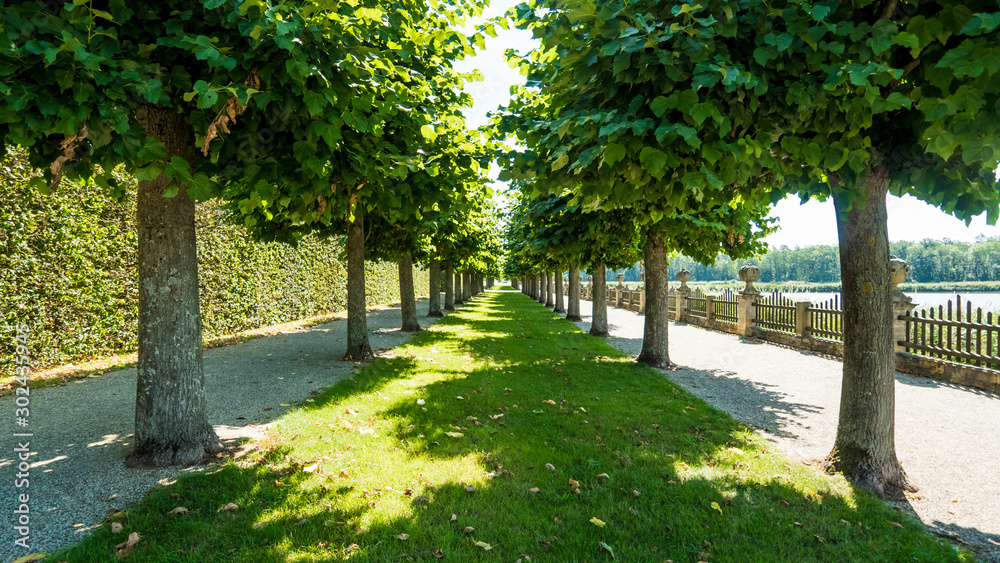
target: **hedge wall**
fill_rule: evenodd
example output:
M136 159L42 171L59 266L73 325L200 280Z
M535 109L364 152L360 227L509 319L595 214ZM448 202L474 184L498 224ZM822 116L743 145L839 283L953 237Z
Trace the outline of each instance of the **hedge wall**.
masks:
M0 373L9 376L13 370L15 325L25 322L31 326L30 347L34 369L39 369L137 349L137 311L135 198L119 203L107 197L98 187L66 183L58 190L44 196L26 185L32 171L22 159L12 155L0 161ZM241 227L225 223L222 212L212 203L198 205L197 216L201 296L204 339L346 309L346 267L338 258L342 242L307 238L296 248L287 245L252 241ZM398 301L398 273L395 263L368 263L366 275L368 306ZM414 278L417 295L428 294L428 271L415 270Z

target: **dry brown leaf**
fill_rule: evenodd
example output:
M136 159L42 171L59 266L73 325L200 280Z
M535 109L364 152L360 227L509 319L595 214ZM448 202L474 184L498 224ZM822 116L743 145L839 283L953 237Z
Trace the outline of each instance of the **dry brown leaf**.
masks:
M528 492L533 493L537 493L541 490L538 487L528 488Z
M457 520L457 516L454 512L451 516L450 521L455 521Z
M397 534L396 538L402 541L405 541L409 539L409 535L404 533L402 533L398 535Z
M479 541L475 541L474 544L486 551L491 550L492 546L489 544L485 542Z
M470 485L471 486L465 486L464 488L467 492L472 493L473 493L477 490L476 489L475 487Z
M314 473L318 468L318 464L313 464L303 468L303 471L309 473Z
M546 463L545 466L547 470L554 471L555 469L555 467L550 463Z
M260 529L264 528L267 524L266 522L259 522L253 526L253 529Z
M341 470L339 476L341 478L350 478L350 476L347 471L343 470Z
M238 510L239 506L234 503L230 502L224 506L219 510L224 511L233 511Z
M580 485L579 481L573 479L569 479L568 482L570 488L573 489L577 489L581 486Z
M895 522L891 522L891 525L894 527L899 528L903 528L902 524Z
M116 534L121 532L123 528L123 524L116 522L112 522L110 528L112 534Z
M463 529L465 534L470 534L475 530L474 527L468 526Z
M445 556L443 549L437 549L434 553L435 557L439 559L443 559Z
M188 509L184 507L175 507L175 508L171 510L168 514L178 515L183 514L188 512Z
M49 553L33 553L21 557L11 562L14 563L33 563L41 560L45 558Z
M549 399L542 402L544 403L552 405L557 405L557 403L553 400Z
M603 473L596 476L599 483L603 483L609 480L610 476L606 473Z
M140 538L138 533L132 532L126 541L116 545L118 550L116 556L121 559L128 557L132 552L136 543L138 542Z

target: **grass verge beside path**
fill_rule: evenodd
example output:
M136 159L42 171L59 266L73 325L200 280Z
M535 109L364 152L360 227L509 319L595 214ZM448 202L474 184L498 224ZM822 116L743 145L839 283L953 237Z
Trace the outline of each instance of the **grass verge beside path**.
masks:
M140 505L110 518L123 528L112 534L110 521L84 542L50 560L108 562L132 531L140 536L129 559L146 562L313 562L348 559L360 561L528 561L611 561L650 562L741 561L972 561L970 556L927 534L920 523L853 489L841 478L828 476L774 453L769 443L652 370L641 366L518 292L487 292L394 351L285 417L253 454L208 473L182 478L175 484L152 492Z

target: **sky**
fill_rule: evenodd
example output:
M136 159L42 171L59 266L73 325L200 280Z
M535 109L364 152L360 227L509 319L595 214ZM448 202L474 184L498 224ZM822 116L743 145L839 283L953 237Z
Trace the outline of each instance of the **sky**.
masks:
M487 122L486 114L507 103L511 85L524 83L524 77L515 69L510 68L504 56L505 51L512 48L524 55L538 45L529 32L515 29L505 30L497 27L498 37L486 39L486 49L481 51L474 57L458 63L457 68L462 71L480 70L486 80L467 85L466 91L474 97L474 106L466 112L469 127L475 128ZM1000 237L1000 227L987 225L984 216L976 217L970 225L911 196L898 197L890 195L887 199L889 241L917 241L928 239L974 242L978 236ZM838 244L835 216L832 200L824 202L813 200L801 205L798 197L792 196L780 202L774 207L771 216L778 218L779 231L766 238L771 248ZM499 16L519 0L494 0L484 15L484 19ZM507 187L497 180L494 190L501 191ZM491 176L495 178L498 171L494 169Z

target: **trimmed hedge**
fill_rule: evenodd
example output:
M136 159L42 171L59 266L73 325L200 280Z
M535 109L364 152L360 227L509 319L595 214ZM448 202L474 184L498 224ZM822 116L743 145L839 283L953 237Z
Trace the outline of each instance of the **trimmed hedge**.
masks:
M137 350L137 248L134 188L124 202L115 202L98 187L67 182L47 196L27 186L31 171L24 159L11 155L0 162L0 377L12 374L16 324L26 323L31 326L30 347L34 370ZM297 246L253 241L241 227L227 223L217 205L207 202L197 208L198 242L203 333L204 339L346 309L346 266L338 257L342 249L342 241L307 238ZM368 306L399 301L397 265L393 263L367 263L366 285ZM428 293L428 271L414 271L415 290L420 296ZM123 176L121 182L134 184L134 180Z

